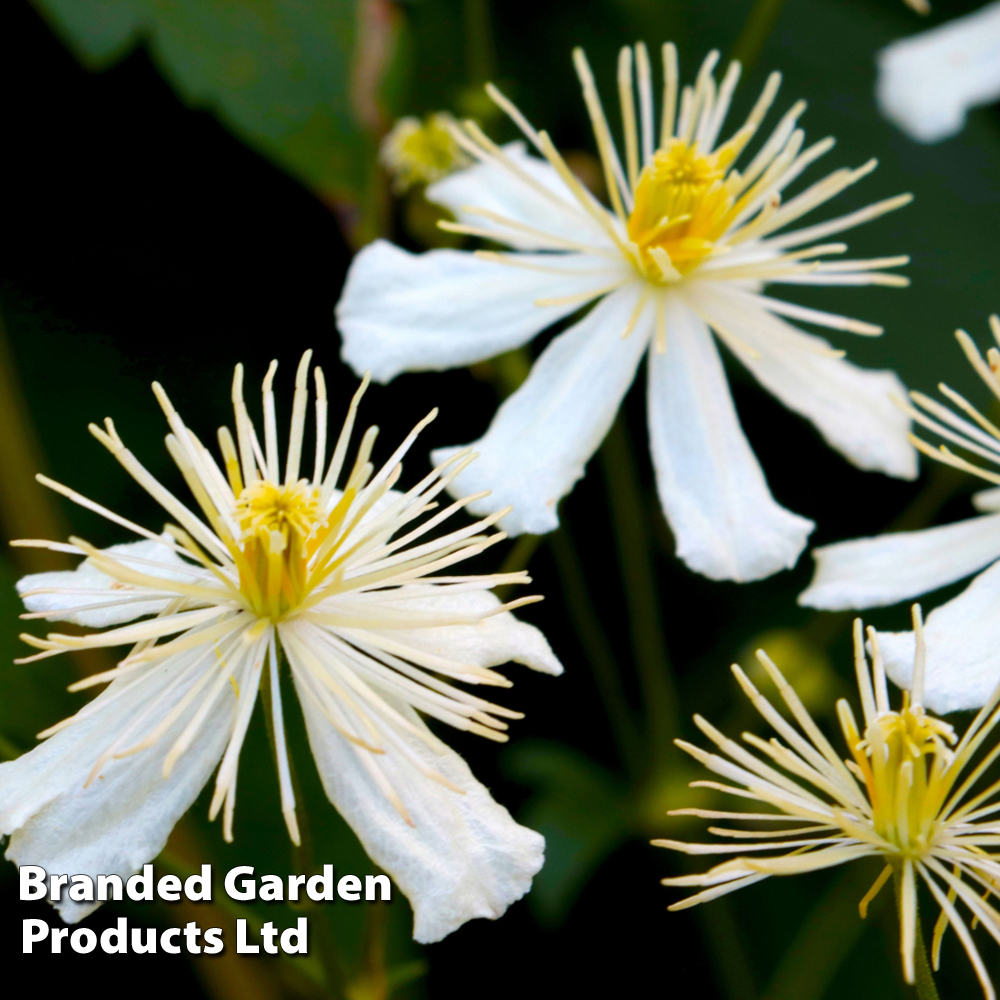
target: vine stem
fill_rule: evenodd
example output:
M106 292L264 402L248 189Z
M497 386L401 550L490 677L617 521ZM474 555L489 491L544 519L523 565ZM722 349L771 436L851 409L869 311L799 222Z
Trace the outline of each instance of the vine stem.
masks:
M785 0L756 0L746 23L731 52L731 58L740 62L745 73L749 72L757 62L765 44L784 5Z
M632 649L640 685L651 764L663 766L671 757L674 737L679 733L679 712L661 615L659 593L639 481L630 439L623 414L619 413L600 450L628 611Z
M616 743L620 758L630 776L634 778L642 769L644 754L631 709L622 688L619 667L613 650L602 627L585 581L584 573L570 532L563 514L561 526L547 538L560 580L563 599L592 672Z
M920 923L918 919L916 931L915 968L915 983L918 1000L940 1000L939 994L935 984Z
M560 580L563 598L594 676L617 747L620 758L630 776L635 777L643 768L644 752L632 712L622 687L619 667L613 650L602 627L587 585L583 569L564 511L560 510L560 528L546 536ZM501 398L506 398L518 389L531 371L532 359L527 348L522 347L491 359L492 377ZM518 540L502 567L503 572L526 569L542 537L525 535ZM508 588L498 588L497 595L506 600Z

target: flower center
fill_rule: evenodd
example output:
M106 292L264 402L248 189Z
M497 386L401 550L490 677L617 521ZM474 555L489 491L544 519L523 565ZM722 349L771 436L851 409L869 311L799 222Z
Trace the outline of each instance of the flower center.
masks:
M905 704L901 712L885 712L872 722L854 751L855 761L864 774L873 810L873 823L877 833L896 848L903 858L920 858L934 846L939 814L951 785L944 776L954 756L950 748L956 740L953 728L941 720L925 715L922 707Z
M700 155L697 142L689 144L680 139L672 139L667 146L657 151L652 162L643 169L635 190L635 206L627 222L629 238L639 247L646 278L659 283L665 283L663 267L656 259L658 250L665 252L673 269L681 274L689 273L710 253L731 222L734 200L724 185L725 172L736 154L732 148L723 147L709 155Z
M298 482L280 486L268 481L257 481L246 487L237 499L236 516L242 532L241 546L244 559L240 564L240 589L253 611L260 616L278 620L299 605L309 589L308 561L327 522L322 513L319 490L303 480Z
M433 118L403 139L399 148L400 155L413 172L421 176L431 178L446 173L454 167L457 146L449 131L439 122Z

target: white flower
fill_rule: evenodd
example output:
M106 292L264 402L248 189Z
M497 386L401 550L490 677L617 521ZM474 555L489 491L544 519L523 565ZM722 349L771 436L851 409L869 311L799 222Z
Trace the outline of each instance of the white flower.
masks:
M111 629L84 636L22 637L42 651L23 663L75 649L133 646L116 668L74 684L74 690L110 682L110 686L74 716L42 733L45 743L0 768L0 834L11 835L6 857L59 873L130 874L161 852L170 831L218 767L209 816L222 812L224 837L231 840L240 751L261 683L269 687L282 809L292 841L299 841L279 687L279 654L284 653L304 715L310 744L325 790L373 859L390 874L414 906L416 940L436 941L473 917L495 918L525 893L543 861L543 837L518 825L475 779L462 759L427 728L422 716L499 741L518 714L455 685L510 686L492 667L513 660L554 675L562 669L540 632L514 618L509 609L536 597L503 605L488 589L500 583L527 582L526 574L451 575L449 568L500 540L502 533L484 534L496 516L434 536L437 526L469 503L463 499L427 517L437 497L474 457L467 451L448 460L403 494L394 490L403 457L432 415L422 421L376 472L370 460L378 428L364 434L352 465L344 465L364 383L352 402L331 458L326 459L327 401L322 372L315 368L315 459L308 478L299 474L309 395L309 351L298 368L286 460L280 468L271 365L263 384L263 448L243 401L241 365L233 382L236 436L220 428L221 466L181 419L158 384L153 388L169 422L168 448L198 506L191 510L147 472L124 444L111 420L90 430L174 520L160 536L41 476L47 486L145 539L99 551L78 538L69 544L26 542L87 557L75 571L29 575L17 587L32 617ZM78 921L96 906L63 899L58 907L67 921Z
M1000 680L1000 526L1000 490L992 487L973 496L974 505L984 514L949 525L842 542L814 550L816 569L811 585L799 596L799 604L830 610L865 608L887 605L927 593L983 570L963 593L933 611L927 619L927 650L926 703L940 713L976 708L985 703ZM953 390L943 384L938 387L955 409L949 408L919 392L910 393L917 408L907 408L914 421L975 456L1000 466L1000 430ZM880 639L888 673L899 686L910 686L914 644L913 632L883 633ZM969 336L961 329L955 334L970 361L993 395L1000 399L1000 351L992 346L984 359ZM1000 485L1000 475L962 459L943 445L937 450L914 437L914 442L926 455ZM995 315L989 319L994 336L1000 345L1000 320Z
M501 406L485 436L475 444L482 459L456 479L455 491L494 491L470 509L482 513L513 504L503 526L512 533L550 531L558 524L556 504L570 491L607 431L644 355L648 358L650 440L660 499L677 541L678 555L694 569L716 579L756 580L795 564L813 524L777 505L741 429L712 332L788 407L810 419L829 443L860 467L910 479L916 474L916 454L906 440L907 420L888 400L901 386L894 373L859 370L821 339L798 331L786 318L871 336L881 328L761 294L765 283L832 285L905 285L905 279L882 271L906 262L905 257L833 262L818 258L846 250L844 243L816 243L909 202L907 194L778 237L777 233L869 173L876 163L837 171L781 204L785 189L834 143L828 138L803 150L804 133L795 126L805 102L796 102L741 172L733 166L758 129L777 92L781 75L773 73L744 125L727 142L716 144L741 68L734 62L718 86L712 76L718 52L705 59L695 85L678 92L676 49L664 46L665 89L659 129L654 128L653 84L646 48L621 52L619 78L627 157L620 163L585 56L574 53L613 205L609 212L573 175L545 132L537 132L495 87L487 90L544 158L528 155L520 142L498 148L470 121L454 135L477 164L430 187L426 195L451 210L460 221L443 227L511 246L512 253L436 250L416 256L380 240L365 248L353 262L337 312L346 362L384 382L403 372L464 366L512 349L589 303L594 307L547 346L523 386ZM633 89L633 57L639 84Z
M860 917L891 876L899 880L901 923L900 945L905 981L913 983L917 917L917 883L922 879L940 909L932 946L932 964L938 968L942 936L952 926L962 943L989 1000L996 994L970 931L979 922L1000 942L1000 915L993 902L1000 897L1000 857L992 851L1000 844L1000 788L986 775L1000 747L984 752L1000 717L999 687L959 740L951 725L926 713L923 706L924 645L918 607L913 608L917 636L912 697L905 692L901 709L892 710L876 634L868 628L874 665L867 663L860 619L854 625L855 664L864 720L860 729L847 699L838 700L837 711L849 756L846 761L822 733L791 686L762 650L756 656L778 689L795 725L762 695L738 665L731 668L741 688L779 737L766 741L748 732L742 738L750 749L724 735L699 715L695 725L722 753L710 753L681 740L678 745L723 780L692 783L760 804L762 811L723 811L693 808L675 810L669 814L752 822L755 828L710 827L708 832L725 839L722 843L652 842L691 855L739 855L702 874L663 879L663 884L703 890L669 907L676 911L720 897L770 877L815 871L870 857L882 859L885 867L859 905Z
M879 53L876 96L881 112L915 141L927 143L937 142L961 132L970 108L995 101L1000 95L1000 3L994 2L974 12L913 36L894 42Z

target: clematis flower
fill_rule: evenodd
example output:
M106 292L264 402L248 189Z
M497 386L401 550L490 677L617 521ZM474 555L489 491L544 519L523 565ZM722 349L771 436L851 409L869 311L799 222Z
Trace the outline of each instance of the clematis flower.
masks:
M456 120L447 111L431 114L423 123L418 118L410 116L399 119L382 140L379 151L379 160L392 177L394 190L398 193L404 193L412 187L437 181L459 168L467 166L471 162L455 140L452 130Z
M890 605L931 591L979 573L965 591L933 611L927 619L927 648L926 703L940 713L980 707L1000 681L1000 491L993 487L973 495L973 503L982 514L953 524L841 542L814 550L816 569L811 585L799 597L799 604L831 610ZM905 407L916 423L975 457L1000 466L1000 429L975 409L963 396L942 383L939 387L951 408L919 392L911 393L912 407ZM914 644L913 632L880 634L887 672L898 685L910 685ZM1000 399L1000 349L991 346L985 360L968 334L959 329L955 334L969 361L995 397ZM930 457L994 484L1000 484L1000 474L956 455L945 445L935 448L914 437L915 446ZM990 324L995 340L1000 345L1000 318L991 316Z
M925 712L923 701L924 646L919 608L914 607L915 646L912 693L905 691L900 709L891 708L877 634L868 628L873 664L867 662L860 619L854 622L855 663L863 716L860 728L847 699L838 700L837 710L849 756L845 761L820 730L792 688L763 650L756 655L780 694L794 725L760 692L737 664L731 667L739 686L779 736L767 741L744 732L744 745L728 738L700 716L694 716L697 727L720 751L714 754L678 739L677 744L722 780L693 782L756 804L762 811L677 809L669 815L749 822L753 828L713 827L708 831L724 839L720 844L659 840L652 843L691 855L736 855L702 874L663 879L664 885L702 890L669 907L675 911L703 903L774 876L815 871L870 857L884 861L883 869L859 905L861 918L890 877L898 879L901 902L901 954L905 980L913 984L918 882L923 881L940 909L932 944L932 965L938 968L942 937L951 926L961 941L989 1000L996 995L970 930L978 921L1000 942L1000 913L994 904L1000 893L1000 858L994 850L999 842L1000 787L983 778L1000 747L985 748L1000 719L1000 688L996 689L960 739L951 725Z
M901 386L893 372L859 370L821 338L799 331L788 319L869 336L882 328L763 294L764 285L905 285L907 279L884 270L905 263L907 257L830 261L846 244L820 241L902 206L911 199L904 194L817 224L777 234L870 173L876 163L836 171L782 203L787 187L834 144L830 138L803 149L804 133L795 125L806 104L796 102L740 171L735 166L757 133L777 93L781 75L773 73L746 121L725 143L718 140L741 69L734 62L719 85L712 75L719 53L707 57L694 84L679 91L676 48L664 45L664 90L659 125L655 125L652 72L646 48L622 49L618 77L625 136L625 161L619 158L585 55L574 53L612 204L608 210L574 176L546 133L537 131L494 86L487 91L541 156L529 155L521 142L499 148L471 121L453 134L476 164L429 187L426 196L451 210L459 222L444 227L507 245L513 252L435 250L416 256L381 240L355 257L337 311L345 362L385 383L404 371L437 370L470 364L521 346L545 328L592 306L542 352L524 385L502 404L485 436L474 444L482 459L454 480L455 494L490 489L493 495L470 505L479 514L514 505L503 526L511 533L552 531L558 524L557 502L572 489L612 422L644 356L647 360L650 444L660 500L677 541L677 554L693 569L715 579L754 580L794 565L814 524L775 502L737 417L713 334L786 406L812 421L828 443L860 467L907 479L916 475L916 454L907 441L907 420L887 398ZM455 451L443 449L432 456L438 462Z
M414 906L416 940L436 941L473 917L497 917L526 891L543 861L543 837L515 823L422 717L502 742L513 712L459 686L509 687L494 666L512 660L554 675L562 669L541 633L509 612L536 597L502 604L489 588L528 580L525 574L457 575L450 569L504 537L487 531L497 516L439 534L434 529L469 504L468 497L427 516L450 481L475 457L468 450L449 459L404 493L395 491L403 457L434 412L419 424L376 472L371 460L378 428L364 433L352 464L346 461L364 382L352 401L331 457L327 451L327 398L321 369L315 368L315 459L308 476L301 473L311 351L298 366L287 453L280 465L272 363L263 384L263 447L243 402L243 366L237 366L232 389L236 434L219 429L220 465L183 421L158 383L152 387L169 423L168 448L196 503L192 509L154 478L129 451L111 420L89 429L173 520L159 535L42 476L44 484L142 539L101 550L76 537L70 543L22 542L86 557L76 570L28 575L17 586L31 617L65 621L105 630L82 635L21 636L41 651L19 662L37 661L73 649L133 647L115 668L73 684L75 690L110 684L77 714L40 734L46 742L0 768L0 833L10 835L6 857L59 873L129 875L160 853L172 828L216 771L210 818L221 812L225 840L232 839L240 751L261 685L268 686L282 810L292 841L300 842L278 676L285 658L301 706L310 745L324 788L374 861L390 874ZM96 907L64 898L57 906L66 921L77 921Z
M892 43L878 54L877 101L882 114L913 139L925 143L939 142L960 132L964 126L968 109L996 101L1000 96L1000 3L993 2L980 9L934 28Z

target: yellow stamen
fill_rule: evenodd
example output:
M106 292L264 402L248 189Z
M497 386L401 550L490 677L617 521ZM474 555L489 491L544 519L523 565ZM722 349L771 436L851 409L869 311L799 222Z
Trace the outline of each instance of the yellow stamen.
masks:
M259 479L244 489L237 500L236 516L242 532L242 551L244 559L240 566L240 590L256 614L277 620L298 606L307 592L307 565L310 557L327 534L328 519L323 518L319 490L304 480L283 486Z
M652 163L644 167L635 191L635 207L628 219L628 235L639 246L646 277L663 284L662 271L651 251L658 249L665 251L674 269L682 275L691 271L713 250L715 242L723 235L733 219L735 202L723 183L726 171L735 157L736 150L725 146L710 155L701 155L697 142L690 144L679 139L673 139L655 154Z

